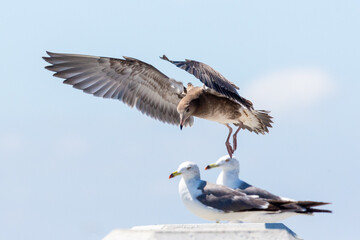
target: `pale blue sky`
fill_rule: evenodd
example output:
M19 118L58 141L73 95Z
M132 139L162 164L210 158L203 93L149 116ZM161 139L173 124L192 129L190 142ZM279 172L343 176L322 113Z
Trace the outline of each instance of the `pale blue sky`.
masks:
M167 75L183 82L201 83L187 73L158 58L162 53L175 60L187 58L206 62L240 87L240 93L254 102L255 107L271 110L274 117L274 127L266 137L244 132L239 133L239 148L236 154L241 164L241 176L246 181L280 195L301 200L329 201L334 214L321 214L311 217L294 217L283 222L304 239L354 239L358 228L359 170L359 105L360 1L235 1L183 1L35 1L5 2L0 9L1 53L0 67L2 92L0 96L1 127L0 134L0 239L99 239L115 228L128 228L136 225L178 223L206 223L185 209L177 193L178 179L168 180L168 175L183 161L195 161L202 168L226 153L224 143L228 129L219 124L196 119L193 128L183 130L148 118L118 101L96 98L63 84L43 67L47 65L41 58L48 51L117 57L132 56L152 64ZM218 170L201 173L204 180L215 181Z

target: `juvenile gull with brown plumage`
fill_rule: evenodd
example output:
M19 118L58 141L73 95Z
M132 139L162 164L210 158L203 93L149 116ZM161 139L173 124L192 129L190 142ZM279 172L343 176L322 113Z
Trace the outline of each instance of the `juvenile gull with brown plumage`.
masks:
M185 87L182 82L177 81L168 77L152 66L135 58L125 57L121 59L83 55L55 53L47 52L49 56L42 58L52 65L45 68L55 72L54 76L65 79L64 83L72 86L85 92L99 97L117 99L132 107L136 106L142 113L166 123L173 124L180 124L180 128L193 125L193 116L221 123L228 127L229 133L225 144L230 157L237 148L237 141L236 136L240 129L245 129L263 134L267 132L272 122L267 111L259 110L254 110L253 105L250 101L240 96L237 92L238 87L206 64L191 60L181 61L171 61L165 55L161 58L166 60L187 71L204 83L205 87L196 87L190 84ZM231 122L238 127L233 136L233 148L229 142L232 133Z

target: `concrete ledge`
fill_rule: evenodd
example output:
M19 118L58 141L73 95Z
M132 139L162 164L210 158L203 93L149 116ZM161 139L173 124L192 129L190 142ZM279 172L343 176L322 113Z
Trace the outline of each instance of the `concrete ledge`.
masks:
M130 229L117 229L108 234L103 240L184 240L210 240L214 239L229 240L234 240L238 239L244 240L248 239L255 240L273 239L282 240L299 240L295 233L293 232L282 223L231 223L217 224L182 224L160 225L137 226Z

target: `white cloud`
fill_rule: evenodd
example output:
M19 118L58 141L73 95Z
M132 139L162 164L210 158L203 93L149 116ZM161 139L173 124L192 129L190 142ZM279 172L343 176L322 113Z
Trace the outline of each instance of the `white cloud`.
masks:
M332 94L334 90L334 84L329 75L320 69L310 68L296 68L294 69L287 69L271 73L260 77L254 80L252 84L247 88L244 95L253 101L256 108L263 107L271 109L272 111L281 112L293 109L297 109L300 107L308 107L322 100Z

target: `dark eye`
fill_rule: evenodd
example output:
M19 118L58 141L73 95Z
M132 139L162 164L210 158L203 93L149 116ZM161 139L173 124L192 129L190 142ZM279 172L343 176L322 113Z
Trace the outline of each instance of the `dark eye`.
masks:
M191 110L188 108L186 108L186 112L189 112Z
M231 159L226 159L225 162L229 162L230 160Z
M190 167L187 167L187 170L190 170L191 169L191 165Z

